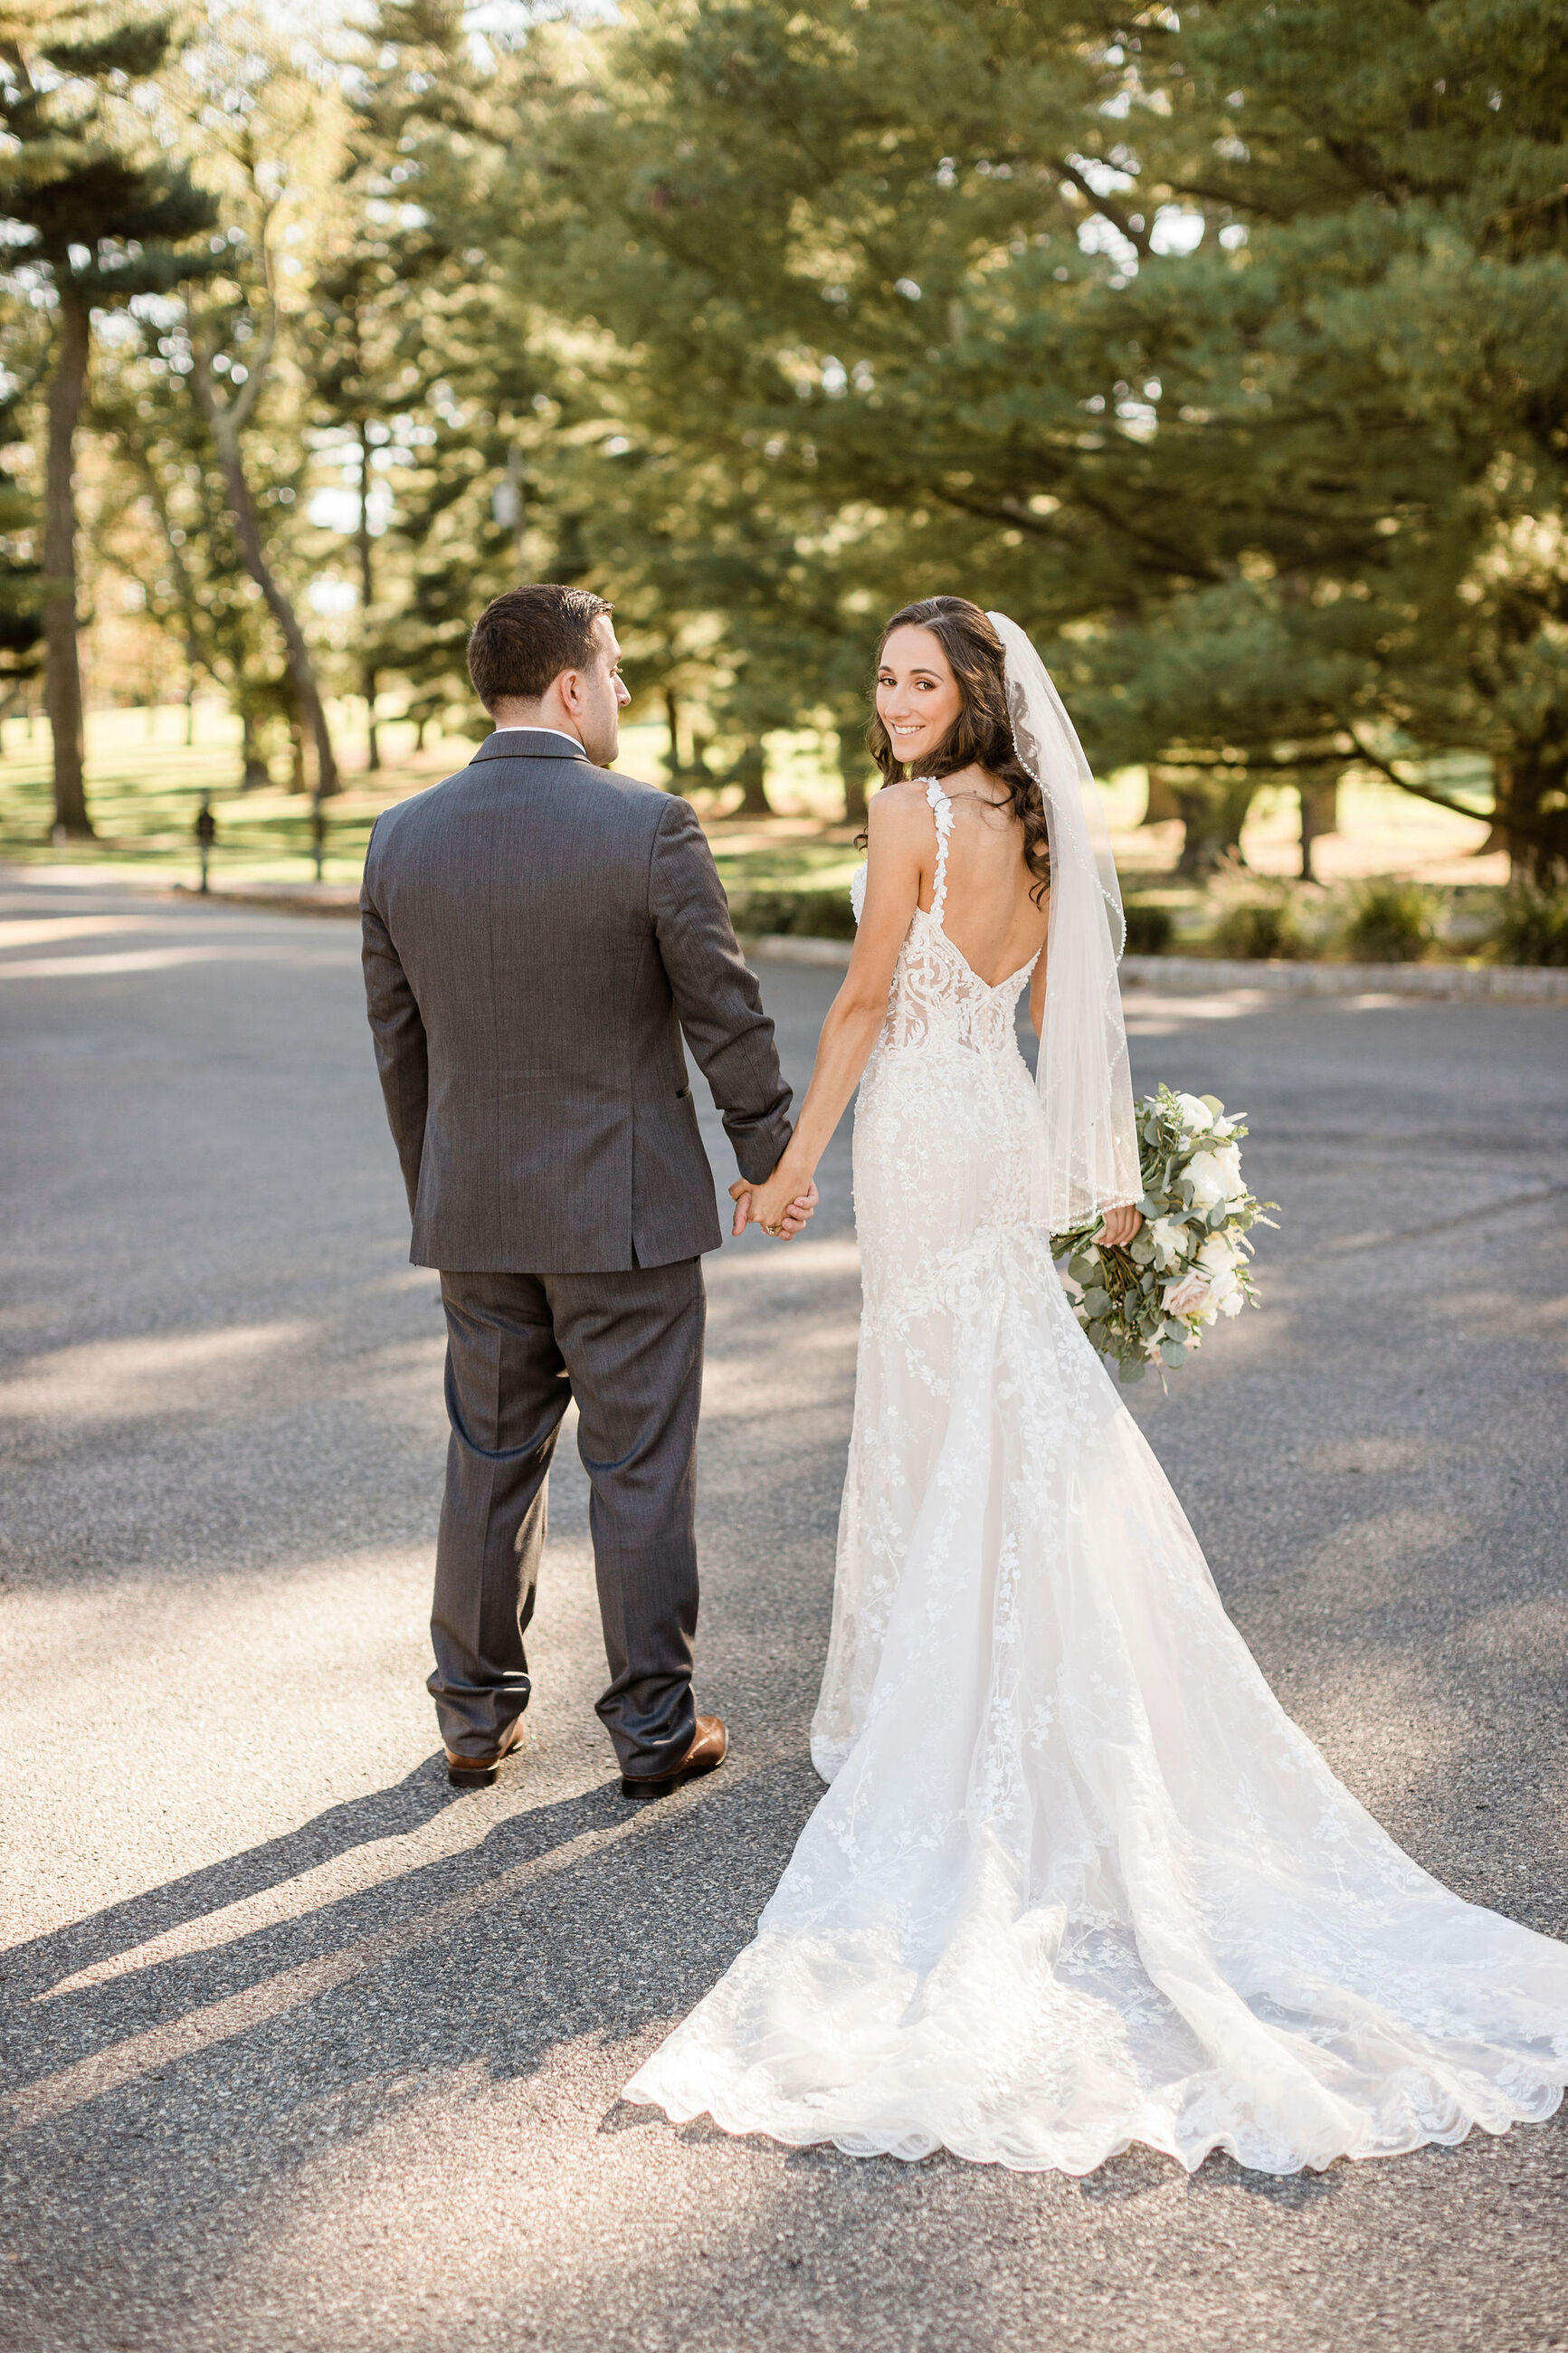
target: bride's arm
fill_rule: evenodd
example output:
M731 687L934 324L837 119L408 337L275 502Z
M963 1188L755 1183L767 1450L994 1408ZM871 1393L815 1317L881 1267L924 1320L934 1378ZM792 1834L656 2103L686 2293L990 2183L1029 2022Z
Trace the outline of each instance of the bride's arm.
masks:
M751 1220L776 1231L789 1202L808 1191L816 1168L861 1077L885 1015L892 976L934 851L931 814L922 789L898 785L884 788L872 800L868 813L868 862L864 906L846 977L823 1023L813 1073L798 1123L776 1169L765 1185L750 1189L750 1201L741 1206Z

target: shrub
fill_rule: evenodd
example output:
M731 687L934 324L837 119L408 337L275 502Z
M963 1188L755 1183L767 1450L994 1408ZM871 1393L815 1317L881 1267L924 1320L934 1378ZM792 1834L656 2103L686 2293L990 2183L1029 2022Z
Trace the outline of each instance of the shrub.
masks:
M1277 900L1238 902L1228 908L1215 923L1210 944L1218 955L1247 960L1290 959L1306 952L1295 908L1289 897Z
M1157 956L1170 953L1174 929L1172 913L1164 906L1152 902L1132 902L1125 904L1126 937L1126 954L1142 956Z
M1352 961L1394 963L1421 961L1436 943L1442 902L1433 892L1416 882L1384 880L1368 882L1353 894L1342 941Z
M731 913L737 931L752 936L787 934L851 940L856 929L847 884L835 888L774 889L736 892L731 899Z
M1548 892L1521 884L1508 891L1489 944L1495 960L1507 965L1568 966L1568 891Z

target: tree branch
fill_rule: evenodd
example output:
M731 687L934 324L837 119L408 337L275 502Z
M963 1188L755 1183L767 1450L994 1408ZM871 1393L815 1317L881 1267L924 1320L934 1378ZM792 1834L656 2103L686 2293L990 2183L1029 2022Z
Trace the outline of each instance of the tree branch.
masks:
M1352 723L1347 723L1346 731L1355 747L1358 756L1374 767L1401 790L1455 814L1471 818L1478 822L1489 822L1488 817L1466 807L1430 786L1414 782L1399 774L1393 765L1363 742Z
M1129 215L1110 198L1097 193L1088 180L1065 159L1051 157L1046 159L1048 166L1064 182L1077 190L1092 210L1099 214L1135 248L1142 259L1148 259L1152 252L1149 230L1133 227Z
M1075 484L1068 495L1103 522L1145 549L1182 576L1220 582L1225 575L1210 565L1194 562L1187 551L1176 548L1146 531L1128 522L1106 504ZM1045 537L1054 536L1049 520L1037 517L1004 501L998 504L970 499L937 484L934 494L961 512Z

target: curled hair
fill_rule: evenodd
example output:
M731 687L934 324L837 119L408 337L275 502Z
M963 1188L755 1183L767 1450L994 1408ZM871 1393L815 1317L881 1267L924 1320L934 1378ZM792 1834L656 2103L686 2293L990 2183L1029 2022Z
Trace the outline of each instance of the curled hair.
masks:
M879 670L889 637L901 627L920 627L931 630L940 640L961 693L962 706L941 747L922 764L926 772L939 779L975 764L1006 788L1010 811L1022 828L1024 859L1033 879L1030 895L1037 904L1044 902L1051 880L1047 819L1040 786L1018 756L1010 720L1004 647L988 616L969 599L941 595L906 605L885 624L876 651ZM868 744L886 784L901 778L906 770L878 712L868 732Z

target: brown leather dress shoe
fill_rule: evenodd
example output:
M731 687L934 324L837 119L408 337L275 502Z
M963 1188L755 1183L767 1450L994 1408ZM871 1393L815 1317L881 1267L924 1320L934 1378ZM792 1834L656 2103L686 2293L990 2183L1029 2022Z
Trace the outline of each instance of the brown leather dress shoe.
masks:
M648 1778L622 1775L621 1794L631 1799L652 1799L666 1797L688 1780L710 1773L724 1761L729 1745L726 1726L718 1715L697 1715L693 1740L676 1766L661 1776Z
M521 1717L513 1725L494 1751L485 1755L472 1756L445 1751L448 1783L458 1788L475 1788L494 1783L503 1761L520 1748L525 1736Z

